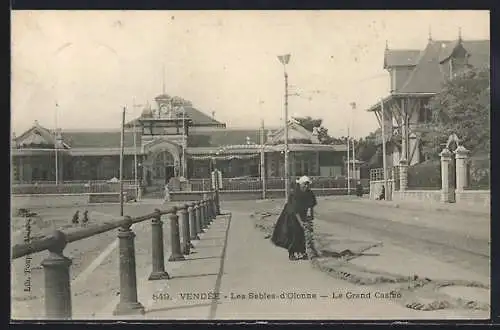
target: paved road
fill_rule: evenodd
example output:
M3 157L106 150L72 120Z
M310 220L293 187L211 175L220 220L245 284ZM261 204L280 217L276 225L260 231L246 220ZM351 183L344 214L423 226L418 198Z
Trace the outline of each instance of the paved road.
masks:
M325 221L335 226L344 232L355 231L359 233L364 233L375 241L380 241L407 249L419 255L430 256L438 260L456 265L486 277L490 276L490 219L485 214L485 217L465 215L455 212L423 211L384 207L375 203L358 202L354 199L349 200L344 198L324 200L320 198L316 213L317 218ZM275 201L260 201L246 206L244 202L228 202L241 209L246 208L252 211L279 211L284 201Z
M445 214L438 212L408 210L400 209L388 209L374 205L361 205L347 201L334 201L329 203L325 203L318 208L319 217L325 221L367 232L378 240L387 241L395 245L409 249L418 254L431 256L439 260L457 265L485 276L490 276L490 247L489 230L490 224L489 219L472 218L458 214ZM473 234L461 224L468 221L472 222L476 229ZM448 228L444 228L446 223L450 224ZM425 217L425 222L418 220ZM433 227L432 223L439 223Z

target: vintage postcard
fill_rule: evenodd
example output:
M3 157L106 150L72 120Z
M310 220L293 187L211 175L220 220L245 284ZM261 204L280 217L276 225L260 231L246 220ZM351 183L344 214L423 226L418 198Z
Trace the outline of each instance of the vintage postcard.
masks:
M13 11L12 16L11 249L11 322L22 320L367 320L486 320L490 318L490 27L489 11L368 11Z

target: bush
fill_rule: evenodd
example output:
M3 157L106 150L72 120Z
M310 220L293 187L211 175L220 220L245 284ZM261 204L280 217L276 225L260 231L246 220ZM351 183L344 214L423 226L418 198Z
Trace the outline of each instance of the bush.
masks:
M441 175L440 160L430 160L425 162L408 167L408 188L419 189L441 189Z
M467 189L476 190L490 189L490 159L489 155L482 156L472 157L471 158L468 163L468 176L467 183L468 181Z

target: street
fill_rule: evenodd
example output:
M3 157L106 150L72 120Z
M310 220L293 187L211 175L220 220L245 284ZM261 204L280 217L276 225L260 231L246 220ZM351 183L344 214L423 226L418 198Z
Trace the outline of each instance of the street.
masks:
M354 228L376 239L410 250L418 254L431 256L439 260L456 265L484 276L489 277L490 271L490 218L473 218L454 213L442 213L379 207L375 205L363 204L345 200L338 200L334 202L319 204L317 217L336 226ZM468 226L462 225L463 222L469 222ZM420 221L420 217L426 220Z
M354 251L355 256L342 265L338 258L324 257L321 262L348 273L375 280L371 285L333 278L313 268L306 262L290 265L285 252L269 244L265 234L253 228L254 233L248 233L259 219L258 214L266 214L267 233L272 227L283 204L282 200L222 202L221 207L233 213L233 229L229 235L227 258L222 251L221 258L227 261L227 268L218 270L222 276L221 292L272 291L281 288L280 277L289 272L302 273L308 280L299 284L304 292L312 291L321 293L331 287L341 291L374 290L402 290L402 298L394 301L392 305L368 304L365 316L396 318L406 316L413 318L454 317L484 317L489 307L489 218L477 216L472 219L453 212L433 212L384 207L378 204L347 197L318 198L315 225L315 231L321 251ZM105 317L115 307L119 293L117 245L115 230L69 244L64 254L72 259L71 274L74 318ZM163 287L187 293L196 285L202 290L212 291L220 261L211 249L224 250L222 232L210 234L188 262L167 264L168 271L175 279L150 284L147 278L151 270L151 229L149 221L134 225L139 298L147 307L151 305L151 293ZM43 296L44 292L43 270L39 263L47 256L45 252L33 255L30 261L30 292L25 292L26 284L26 258L13 261L12 317L17 319L28 318L44 318ZM224 303L211 317L232 318L236 311L242 318L266 315L272 318L287 318L286 309L278 313L278 304L269 310L255 303L242 315L243 302ZM431 279L434 286L416 290L404 290L404 282L385 283L376 280L418 275L420 279ZM74 212L72 208L36 210L41 217L55 219L56 228L69 220ZM94 222L108 220L117 214L117 205L86 206ZM153 306L148 318L171 318L174 310L182 318L188 318L188 311L174 304L164 311ZM126 204L125 213L134 216L151 212L159 205L143 204ZM407 308L427 299L431 301L446 301L448 305L443 310ZM360 318L360 314L347 305L337 305L337 311L343 310L336 318ZM166 259L170 249L168 223L164 221ZM317 316L328 315L329 304L318 303ZM292 275L282 289L297 286L297 278ZM194 313L202 318L208 317L206 306ZM210 236L218 239L220 244L209 244ZM261 276L268 276L267 284L261 282ZM447 288L438 287L443 283L447 283ZM217 227L225 231L221 222ZM200 283L193 280L200 275Z

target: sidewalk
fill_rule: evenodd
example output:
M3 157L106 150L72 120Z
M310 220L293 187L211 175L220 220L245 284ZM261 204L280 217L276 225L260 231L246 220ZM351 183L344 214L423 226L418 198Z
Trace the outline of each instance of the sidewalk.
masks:
M485 317L470 311L440 311L428 312L411 310L387 299L378 299L372 298L378 288L357 286L334 278L312 267L309 261L290 262L284 249L275 247L269 240L264 239L262 232L255 229L249 213L233 210L230 216L219 216L201 237L200 241L194 241L196 253L187 256L185 261L167 262L166 269L172 279L157 281L147 281L151 267L138 268L138 288L139 300L147 310L145 315L137 316L115 317L110 314L117 301L118 297L109 303L109 307L97 318L102 319L111 319L242 320L258 320L287 319L291 320L334 319L400 319L470 318ZM361 293L373 292L371 299L346 299L346 292ZM332 299L332 292L345 294L343 298ZM289 298L280 298L282 293L289 294ZM311 296L308 298L296 298L302 294ZM214 293L219 296L214 300Z

